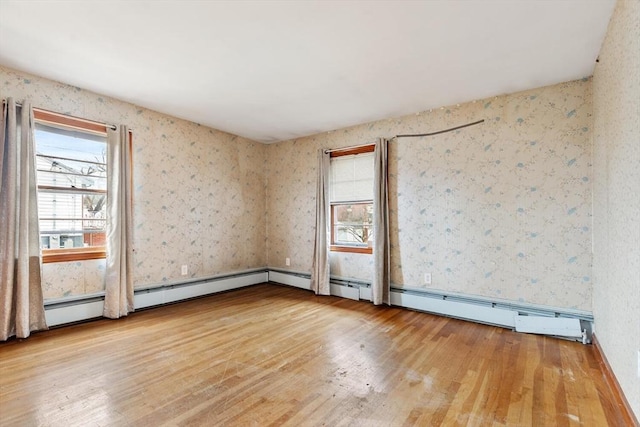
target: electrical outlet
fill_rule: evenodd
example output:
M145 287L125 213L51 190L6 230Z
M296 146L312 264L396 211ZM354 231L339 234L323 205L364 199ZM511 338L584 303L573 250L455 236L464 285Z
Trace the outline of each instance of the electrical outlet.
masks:
M290 266L290 258L286 258L285 260L285 264L286 266Z
M188 266L186 265L182 265L181 268L181 275L185 276L188 275Z
M424 284L431 284L432 282L432 278L431 273L424 273Z
M639 379L640 377L640 350L638 350L638 371L637 373Z

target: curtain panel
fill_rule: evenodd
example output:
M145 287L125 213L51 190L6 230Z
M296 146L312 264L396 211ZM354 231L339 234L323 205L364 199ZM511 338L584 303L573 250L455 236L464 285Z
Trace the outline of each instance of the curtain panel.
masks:
M330 277L329 256L330 238L329 185L329 178L330 156L324 149L320 149L318 155L318 172L316 194L316 221L314 251L311 276L311 289L318 295L330 295Z
M43 302L39 226L37 201L36 167L34 141L34 119L31 104L25 103L19 108L14 99L8 98L4 106L1 123L0 146L0 306L0 340L5 340L14 335L18 338L26 338L34 331L47 329Z
M132 268L133 259L132 236L132 202L131 151L129 133L126 126L120 126L117 130L107 129L108 164L107 201L107 251L105 288L104 317L116 319L134 311L134 300Z
M372 283L372 300L375 305L386 304L390 304L390 249L388 175L388 140L383 138L379 138L376 143L374 153L374 188L373 211L374 240L373 245L374 267L374 271Z

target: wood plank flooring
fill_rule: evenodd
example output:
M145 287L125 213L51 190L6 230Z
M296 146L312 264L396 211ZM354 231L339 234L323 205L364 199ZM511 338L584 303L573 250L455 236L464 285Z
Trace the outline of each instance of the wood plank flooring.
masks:
M265 284L135 313L121 320L102 320L36 333L31 338L0 343L0 426L215 426L219 425L292 426L621 426L622 421L590 346L410 311L331 297L320 297L296 288Z

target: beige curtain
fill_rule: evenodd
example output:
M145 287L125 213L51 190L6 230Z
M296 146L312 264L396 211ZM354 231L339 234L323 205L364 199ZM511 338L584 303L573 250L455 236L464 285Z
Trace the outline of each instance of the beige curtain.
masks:
M374 168L374 189L373 212L374 240L373 246L374 266L374 272L372 284L372 297L374 305L386 304L390 304L390 262L389 219L388 174L387 170L388 162L388 140L383 138L379 138L375 145Z
M107 204L107 258L105 292L104 316L110 318L118 318L126 315L134 310L134 300L132 270L133 255L132 242L132 218L131 157L129 133L126 126L120 126L119 130L108 129L107 134L108 153L107 158L108 165Z
M44 310L41 279L41 267L40 244L37 202L36 166L33 134L34 124L33 112L30 104L26 103L21 107L17 106L14 99L9 98L4 106L1 123L0 180L0 338L3 341L14 335L19 338L27 338L31 331L47 329Z
M315 239L311 278L311 287L314 292L319 295L330 295L330 286L329 281L330 277L329 258L330 235L329 192L329 178L330 154L321 149L318 155L318 175L316 193L316 216Z

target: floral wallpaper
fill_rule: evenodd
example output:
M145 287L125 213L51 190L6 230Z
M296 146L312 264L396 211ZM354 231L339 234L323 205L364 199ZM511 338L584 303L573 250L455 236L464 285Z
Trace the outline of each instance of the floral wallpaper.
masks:
M392 282L397 286L435 289L564 308L595 311L597 337L636 415L640 419L640 385L635 371L640 350L640 252L639 248L640 158L640 1L618 0L592 81L585 79L374 122L268 146L74 87L0 66L0 98L29 99L37 107L93 120L127 125L134 130L134 281L137 288L181 280L180 265L187 264L191 278L267 266L301 272L310 272L313 252L317 150L369 143L380 137L436 131L483 119L483 124L431 137L393 139L390 145L391 237ZM48 300L103 290L105 260L44 264L43 268L44 294ZM331 272L338 277L371 280L373 263L371 255L332 253ZM431 273L432 284L424 284L424 273Z
M429 288L558 307L591 310L591 80L585 79L529 91L434 110L396 119L385 120L271 145L267 152L267 241L269 266L309 272L312 261L317 150L369 143L380 137L436 131L483 119L483 124L436 136L393 140L390 145L390 185L392 281L395 285L416 288ZM370 256L333 253L330 258L332 275L370 280L373 261ZM432 284L424 284L424 273L432 273ZM285 257L291 258L291 267L284 266Z
M591 81L583 80L367 124L270 145L264 145L83 90L0 67L1 96L31 99L35 106L86 118L129 125L134 131L134 285L151 286L182 279L179 266L188 264L190 278L268 266L309 273L313 249L317 149L363 144L380 136L435 131L484 118L484 124L433 137L394 140L390 145L390 168L392 247L392 280L397 286L430 288L561 307L591 310ZM72 294L102 287L102 263L55 263L44 268L47 298L63 297L61 283L69 283ZM358 254L331 254L332 275L370 281L372 268L371 256ZM432 284L423 283L424 273L432 273ZM291 258L291 266L285 266L285 258Z
M640 379L638 375L640 352L640 188L640 2L636 0L619 0L616 6L593 76L594 110L594 290L593 306L598 341L637 418L640 419Z
M43 296L46 300L62 298L99 292L104 290L104 278L106 263L104 259L83 261L43 264L42 272L43 282Z
M126 125L133 129L134 195L134 286L152 286L182 279L181 265L188 264L189 278L200 277L265 266L265 188L264 163L266 147L258 143L77 88L6 68L0 66L0 96L31 100L34 106L87 119ZM45 264L43 269L45 299L59 298L104 289L104 261Z

